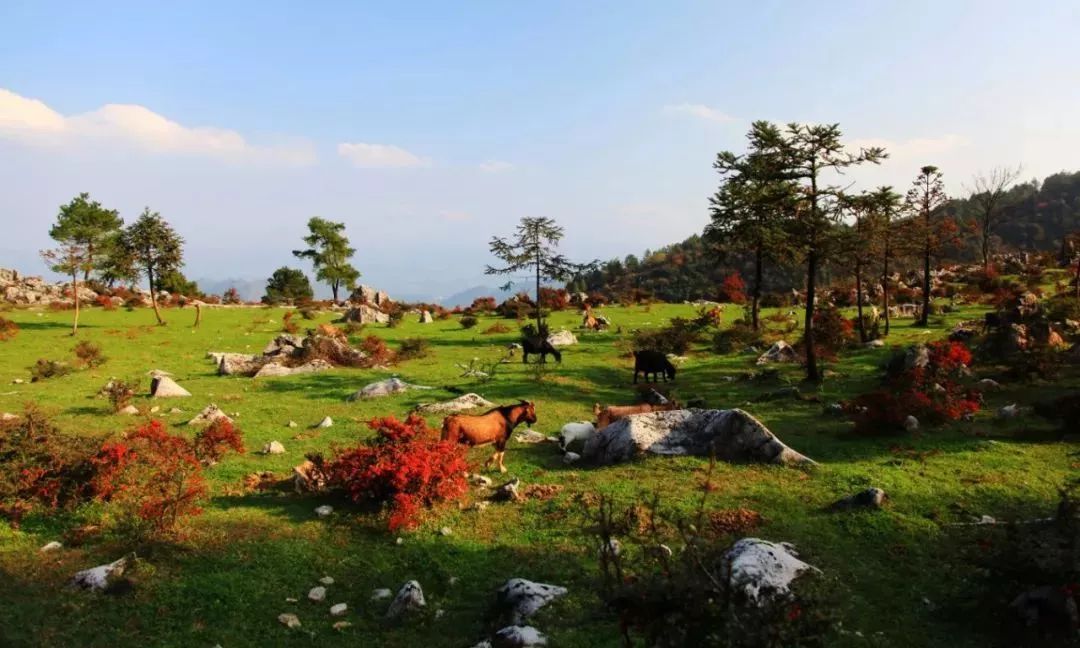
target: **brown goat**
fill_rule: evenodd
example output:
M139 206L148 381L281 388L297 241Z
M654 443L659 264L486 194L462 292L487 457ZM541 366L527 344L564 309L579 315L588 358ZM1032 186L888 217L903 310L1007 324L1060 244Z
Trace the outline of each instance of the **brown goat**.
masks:
M662 405L644 404L624 406L611 406L603 407L598 403L594 404L593 412L596 419L595 426L597 431L601 430L617 420L635 414L682 409L675 401Z
M446 417L443 422L441 439L474 446L494 444L496 450L484 465L485 470L497 459L500 472L507 472L503 462L506 445L513 430L519 423L535 424L537 420L534 403L522 400L519 404L497 407L481 415L451 415Z

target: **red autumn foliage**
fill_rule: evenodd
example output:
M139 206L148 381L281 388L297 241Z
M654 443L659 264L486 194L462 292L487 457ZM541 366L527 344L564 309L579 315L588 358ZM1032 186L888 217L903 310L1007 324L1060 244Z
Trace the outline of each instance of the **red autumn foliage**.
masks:
M388 364L392 362L394 358L394 353L386 344L384 340L377 336L373 335L368 335L361 343L359 348L366 356L364 363L365 367L371 367Z
M963 371L972 361L971 351L961 342L941 341L927 344L929 361L925 367L915 367L898 372L887 379L886 388L860 396L850 404L855 414L857 431L867 433L901 431L907 416L914 416L922 423L936 424L959 419L980 410L980 398L978 393L962 385L959 380Z
M747 300L745 293L745 283L738 273L732 273L723 279L718 291L719 301L737 304L744 304Z
M168 433L162 421L154 420L128 433L120 440L104 444L93 459L94 471L92 490L98 500L112 503L120 513L120 519L134 531L159 535L174 533L181 518L197 515L202 512L201 504L208 492L203 472L203 465L219 458L229 449L243 452L241 433L228 421L218 421L197 434L193 440Z
M541 287L539 292L541 307L548 310L557 311L564 310L570 306L570 294L564 289L557 289Z
M369 502L382 507L389 513L388 526L391 531L415 527L423 510L461 497L467 490L465 475L467 469L464 446L448 441L441 441L437 432L428 427L424 419L412 413L404 422L392 417L372 419L367 425L378 433L373 441L345 450L338 450L326 467L327 485L341 490L355 502Z
M96 305L102 308L107 311L112 311L117 309L111 297L103 294L99 294L95 300Z
M490 313L496 310L497 306L496 298L488 296L489 297L479 297L473 300L472 304L467 309L472 312Z
M19 333L19 328L16 323L4 317L0 316L0 341L6 341L15 337Z
M855 340L854 324L851 320L845 317L840 310L833 306L826 306L815 310L813 317L816 349L818 358L834 359L839 351L850 345ZM799 347L805 349L805 339L800 339Z

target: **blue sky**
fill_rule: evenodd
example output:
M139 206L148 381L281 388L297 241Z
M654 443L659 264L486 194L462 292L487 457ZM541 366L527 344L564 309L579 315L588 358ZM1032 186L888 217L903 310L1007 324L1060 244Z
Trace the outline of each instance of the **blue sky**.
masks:
M365 282L408 295L438 297L482 282L490 235L508 233L520 216L551 215L567 227L566 252L581 259L640 253L700 231L707 220L706 198L716 187L711 161L722 148L739 149L750 120L839 122L852 142L884 144L893 157L879 168L853 174L848 180L867 187L883 183L905 187L922 163L938 164L956 194L979 169L1023 163L1026 178L1080 167L1079 3L1073 2L624 2L206 3L53 3L8 1L0 5L0 196L0 264L40 273L37 251L48 245L47 230L59 205L83 190L132 219L146 205L161 212L187 237L188 276L262 278L291 259L309 216L345 221Z

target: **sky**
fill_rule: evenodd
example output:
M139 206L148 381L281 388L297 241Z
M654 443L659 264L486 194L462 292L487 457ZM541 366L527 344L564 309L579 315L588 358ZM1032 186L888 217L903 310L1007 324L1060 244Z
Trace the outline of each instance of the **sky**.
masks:
M998 166L1023 165L1025 179L1080 168L1080 3L979 1L659 2L273 2L93 3L4 0L0 9L0 266L35 274L46 273L37 251L50 246L48 230L60 206L84 190L130 222L147 206L169 220L184 238L188 277L264 279L282 265L311 269L293 255L312 215L346 223L363 281L400 296L435 298L500 279L483 276L491 235L509 235L522 216L549 216L565 226L564 253L580 261L638 254L701 232L708 220L707 200L718 184L711 164L719 150L742 150L751 121L839 123L850 146L883 145L891 156L881 167L850 172L843 183L868 188L887 183L904 190L924 163L942 167L949 192L962 196L973 174Z

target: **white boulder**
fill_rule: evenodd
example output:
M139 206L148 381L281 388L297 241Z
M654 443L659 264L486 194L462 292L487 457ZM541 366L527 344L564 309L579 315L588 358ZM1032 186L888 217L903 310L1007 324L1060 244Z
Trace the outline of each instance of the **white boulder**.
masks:
M797 354L794 348L789 345L786 341L781 340L776 342L764 353L757 359L756 364L761 365L773 362L793 362L797 360Z
M468 393L451 400L439 403L434 403L422 404L416 407L417 412L423 414L448 414L466 411L479 408L490 408L495 407L493 403L474 393Z
M777 543L755 538L744 538L735 543L725 555L721 565L721 573L733 588L741 592L749 603L759 606L776 597L789 594L791 582L806 571L817 571L814 567L798 559L793 545L786 543Z
M151 381L150 392L151 396L155 398L167 398L190 397L191 393L182 387L167 375L160 374L153 377Z
M396 618L410 611L426 606L426 603L422 589L419 582L412 580L405 583L398 592L394 599L391 603L386 616L389 618Z
M121 577L126 569L134 562L136 555L132 553L113 562L78 572L71 578L70 584L75 587L93 591L103 591L113 582Z
M563 329L548 336L547 341L554 347L575 345L579 342L571 331Z
M534 582L521 578L512 578L499 588L496 597L496 604L499 609L509 615L509 619L514 625L519 625L553 600L567 594L568 590L564 587Z

